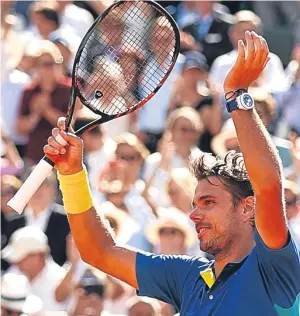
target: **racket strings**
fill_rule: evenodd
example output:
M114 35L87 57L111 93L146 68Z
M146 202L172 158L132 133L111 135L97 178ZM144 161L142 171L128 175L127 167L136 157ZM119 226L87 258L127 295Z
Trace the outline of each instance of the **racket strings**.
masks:
M80 83L78 87L81 95L87 105L97 111L111 115L122 113L135 106L154 92L168 72L172 64L175 53L175 34L170 22L162 13L150 4L137 2L120 4L105 16L91 33L81 54L75 75Z

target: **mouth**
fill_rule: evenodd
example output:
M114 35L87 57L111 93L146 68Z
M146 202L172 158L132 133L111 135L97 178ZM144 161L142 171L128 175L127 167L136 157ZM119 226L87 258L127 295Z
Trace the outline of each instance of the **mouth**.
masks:
M204 236L204 234L206 234L209 229L208 227L202 227L198 226L196 229L198 234L198 238L200 238Z

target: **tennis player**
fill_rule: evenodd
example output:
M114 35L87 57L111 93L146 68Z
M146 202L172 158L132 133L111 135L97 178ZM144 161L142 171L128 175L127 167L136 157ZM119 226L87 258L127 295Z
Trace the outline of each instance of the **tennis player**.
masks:
M300 265L299 252L288 230L285 214L285 203L283 197L283 179L281 162L268 134L255 110L253 99L247 92L248 86L259 77L268 61L268 47L266 41L255 33L245 32L246 47L241 40L238 45L238 58L224 82L224 88L227 98L227 109L231 114L235 124L242 154L231 152L223 159L216 159L205 155L192 162L192 169L198 181L193 202L193 210L190 216L195 224L202 250L214 255L214 261L194 257L158 255L127 249L116 245L109 228L102 219L97 217L87 180L86 170L82 162L83 143L75 134L63 132L65 120L59 119L58 124L44 149L45 154L56 163L60 185L74 238L83 260L103 271L129 284L138 290L138 295L153 297L171 304L177 308L181 315L254 316L271 316L276 315L299 316L300 288ZM65 154L58 154L63 148L54 140L58 132L69 143Z

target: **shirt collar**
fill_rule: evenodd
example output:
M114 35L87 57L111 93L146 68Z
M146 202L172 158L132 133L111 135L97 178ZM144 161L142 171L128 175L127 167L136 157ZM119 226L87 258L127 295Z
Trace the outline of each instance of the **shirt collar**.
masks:
M214 265L215 261L211 260L207 265L205 269L200 271L199 273L206 285L210 288L213 286L216 280L214 269ZM218 279L224 281L229 278L232 274L239 270L247 258L246 256L244 259L239 262L233 262L226 264L226 265L219 276ZM200 267L203 268L203 266Z

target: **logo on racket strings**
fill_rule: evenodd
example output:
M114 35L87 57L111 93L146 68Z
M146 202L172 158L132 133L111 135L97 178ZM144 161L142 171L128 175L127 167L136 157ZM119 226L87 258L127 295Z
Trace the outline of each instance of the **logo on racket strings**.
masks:
M96 98L94 99L101 99L99 98L103 97L103 93L99 90L96 90L95 93L94 97Z

